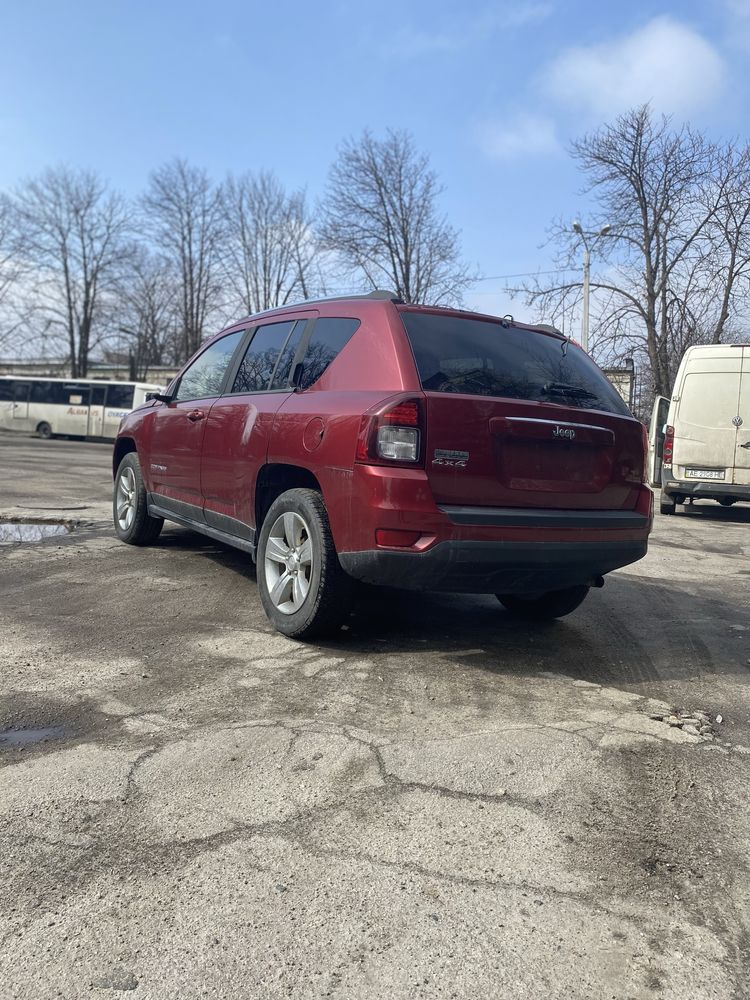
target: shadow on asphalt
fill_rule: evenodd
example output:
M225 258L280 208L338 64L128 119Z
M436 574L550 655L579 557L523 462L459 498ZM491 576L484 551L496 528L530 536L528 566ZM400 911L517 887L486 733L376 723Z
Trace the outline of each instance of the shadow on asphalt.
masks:
M609 575L603 590L593 590L580 609L565 619L546 623L527 622L508 613L492 595L463 595L417 592L357 585L353 610L344 629L336 636L316 643L317 648L338 656L365 656L371 659L379 654L441 652L453 663L498 674L555 673L605 684L634 684L656 679L681 679L715 672L744 675L750 672L745 659L732 653L739 608L723 599L722 590L708 582L696 593L691 585L630 574ZM250 601L256 600L255 569L248 555L181 528L168 529L157 544L161 547L187 550L241 576ZM716 509L721 519L735 511Z
M736 504L730 507L724 507L714 501L700 501L693 504L686 504L677 507L677 514L668 516L671 524L677 524L682 517L694 519L702 519L707 521L726 522L740 524L750 524L750 504Z

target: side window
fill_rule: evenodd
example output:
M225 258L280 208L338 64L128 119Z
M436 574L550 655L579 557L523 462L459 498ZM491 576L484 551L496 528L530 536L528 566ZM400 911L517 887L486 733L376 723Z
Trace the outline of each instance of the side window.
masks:
M222 338L210 345L192 364L183 374L180 379L176 396L177 401L206 398L219 395L223 379L235 351L245 331L238 331Z
M291 365L308 321L305 319L297 321L283 348L279 358L270 388L275 389L280 389L288 387L291 374Z
M131 409L133 404L134 386L130 385L109 385L107 389L106 404L108 408L119 409Z
M8 380L0 379L0 401L12 401L14 398L14 381L9 379Z
M90 404L94 406L103 406L105 401L106 386L102 385L96 385L91 387L91 391Z
M348 318L320 318L315 323L311 337L307 346L303 363L303 372L299 385L300 389L306 389L318 380L352 336L360 324L360 320Z
M31 383L30 401L34 403L47 403L52 402L53 394L53 383L42 381Z
M287 321L259 327L250 341L236 375L232 389L232 393L250 393L263 391L268 389L280 356L295 325L294 321Z

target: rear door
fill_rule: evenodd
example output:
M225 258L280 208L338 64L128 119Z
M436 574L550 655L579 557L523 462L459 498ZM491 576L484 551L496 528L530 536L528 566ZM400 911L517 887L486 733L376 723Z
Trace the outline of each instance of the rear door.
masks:
M732 483L736 458L737 432L736 419L739 413L742 360L742 347L731 351L721 347L714 353L697 350L688 362L682 383L677 388L674 415L674 428L673 473L678 480Z
M648 462L649 476L649 482L651 486L661 486L662 478L662 462L665 433L664 429L667 423L670 403L669 399L658 395L654 402L649 429L649 458Z
M30 383L16 382L14 386L13 395L12 416L13 420L22 421L28 421L29 417L29 407Z
M742 365L739 402L734 421L736 428L736 441L734 474L733 483L739 485L750 486L750 346L741 347L742 355Z
M215 402L208 417L202 448L201 479L206 524L252 541L254 537L255 484L259 468L265 463L276 412L293 390L290 384L291 366L307 326L308 316L304 315L259 326L248 335L236 361L225 394Z
M643 466L642 429L604 375L582 350L559 336L481 319L405 309L401 311L426 396L427 420L426 468L437 503L517 507L618 509L635 507Z

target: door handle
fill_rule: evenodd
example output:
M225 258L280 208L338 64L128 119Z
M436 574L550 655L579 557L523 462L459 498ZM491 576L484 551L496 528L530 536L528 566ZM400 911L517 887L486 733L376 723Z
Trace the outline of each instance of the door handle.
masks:
M201 420L205 418L205 412L199 409L195 409L187 413L187 417L190 421L195 422Z

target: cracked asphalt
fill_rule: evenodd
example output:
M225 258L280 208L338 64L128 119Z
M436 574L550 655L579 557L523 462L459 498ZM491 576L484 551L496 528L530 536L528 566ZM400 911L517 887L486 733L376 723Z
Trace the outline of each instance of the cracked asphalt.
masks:
M436 998L747 999L750 911L750 508L697 505L681 517L658 517L648 559L615 574L570 618L545 628L516 622L491 598L361 591L347 629L324 645L301 645L273 633L262 612L246 556L173 526L148 550L120 545L109 526L110 450L106 445L5 437L0 438L0 516L74 519L77 530L38 543L0 543L0 997L39 999L129 995L138 998L335 998L341 1000ZM655 718L677 708L722 717L709 740ZM47 739L20 745L2 733L46 730Z

